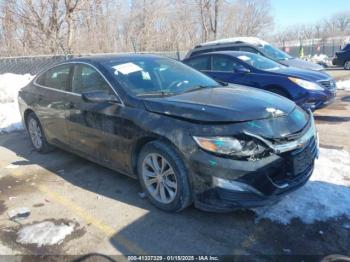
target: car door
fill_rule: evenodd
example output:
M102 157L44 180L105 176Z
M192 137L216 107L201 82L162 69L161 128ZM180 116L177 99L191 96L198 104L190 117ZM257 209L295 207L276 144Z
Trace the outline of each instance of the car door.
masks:
M245 71L241 69L246 69L242 64L237 61L232 57L224 55L211 55L211 70L207 74L214 79L230 83L245 85L251 85L249 77L249 70Z
M121 159L125 158L123 147L123 143L118 135L117 129L123 122L121 117L119 117L121 110L124 106L109 83L97 69L91 65L83 63L75 63L72 76L71 93L67 95L67 127L70 137L70 143L78 153L88 158L121 171L126 170L126 166ZM82 93L91 91L102 91L113 97L120 102L88 102L83 100Z
M34 82L36 93L34 109L35 112L38 117L43 128L46 136L49 142L59 145L67 145L69 142L66 123L65 120L65 109L67 105L66 97L67 91L70 87L70 79L72 71L72 68L70 64L63 64L50 69L39 76Z

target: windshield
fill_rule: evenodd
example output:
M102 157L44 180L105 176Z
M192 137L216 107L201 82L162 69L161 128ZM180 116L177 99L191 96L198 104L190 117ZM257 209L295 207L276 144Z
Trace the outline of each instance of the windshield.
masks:
M260 55L255 54L246 52L244 55L241 55L237 56L237 58L255 68L262 70L276 70L281 68L285 68L286 67L274 61Z
M288 60L294 58L281 50L274 47L270 45L264 45L258 48L263 52L265 56L276 61Z
M138 57L125 60L109 61L104 64L110 72L123 87L128 92L135 96L158 95L171 95L181 93L200 88L212 87L219 86L220 84L203 74L175 60L167 58L142 57Z

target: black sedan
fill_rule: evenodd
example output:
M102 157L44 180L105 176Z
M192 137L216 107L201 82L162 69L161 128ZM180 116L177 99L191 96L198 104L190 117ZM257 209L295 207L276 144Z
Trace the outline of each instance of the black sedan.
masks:
M301 109L293 102L280 96L265 91L233 85L228 86L217 82L180 62L168 58L145 55L121 55L80 58L61 63L40 73L25 87L19 92L19 103L22 117L32 143L38 152L47 152L53 146L69 151L139 180L144 191L153 204L166 211L179 211L194 202L195 206L204 210L228 211L233 209L255 207L275 202L282 196L306 183L312 173L315 159L318 153L317 137L312 114Z

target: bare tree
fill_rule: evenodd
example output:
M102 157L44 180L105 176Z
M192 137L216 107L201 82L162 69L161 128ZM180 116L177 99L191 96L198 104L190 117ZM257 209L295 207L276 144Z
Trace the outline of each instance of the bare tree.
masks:
M262 35L271 30L273 26L273 18L271 14L271 8L270 1L266 0L238 0L234 6L235 18L233 26L237 35L244 36L257 36Z
M218 30L219 16L221 11L220 9L222 0L194 0L193 6L196 11L197 9L197 11L199 15L200 25L202 37L201 41L206 41L212 39L216 39L218 34Z

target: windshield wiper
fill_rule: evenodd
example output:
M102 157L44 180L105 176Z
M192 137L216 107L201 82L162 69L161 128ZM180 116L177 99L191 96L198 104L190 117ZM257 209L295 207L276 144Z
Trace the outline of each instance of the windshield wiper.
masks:
M141 97L156 96L170 96L175 94L171 92L159 91L160 92L156 92L142 93L138 94L135 96Z
M196 91L202 89L210 88L221 87L219 86L214 85L216 86L207 86L197 85L199 86L195 86L189 89L188 89L181 93L186 93Z

